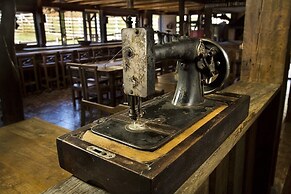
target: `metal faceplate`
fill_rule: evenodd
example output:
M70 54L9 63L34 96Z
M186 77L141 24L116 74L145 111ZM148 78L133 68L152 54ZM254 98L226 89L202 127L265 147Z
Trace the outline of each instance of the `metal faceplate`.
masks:
M142 97L146 97L150 95L154 94L155 88L155 64L153 34L154 34L152 29L140 28L126 28L122 30L122 40L123 52L122 50L123 58L123 71L124 93L130 95Z

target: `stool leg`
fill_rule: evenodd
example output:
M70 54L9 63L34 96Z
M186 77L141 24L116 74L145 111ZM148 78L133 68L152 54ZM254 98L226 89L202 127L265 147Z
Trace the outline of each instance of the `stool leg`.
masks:
M46 89L49 89L49 80L47 68L45 65L43 68L44 69L45 81L45 85Z
M60 87L59 75L58 66L56 65L55 67L56 75L57 89L61 88Z

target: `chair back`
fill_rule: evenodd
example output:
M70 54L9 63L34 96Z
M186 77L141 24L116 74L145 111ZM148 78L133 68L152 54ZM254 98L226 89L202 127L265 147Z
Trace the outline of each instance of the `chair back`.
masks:
M57 64L57 54L55 53L47 54L49 53L43 53L42 56L42 65L52 65L56 66Z
M64 65L69 62L73 62L74 61L74 57L73 52L69 51L69 52L67 51L65 52L61 52L59 53L60 59L61 66L62 65Z
M100 76L98 72L98 66L97 66L93 64L82 64L82 81L84 93L84 99L87 100L91 100L95 98L96 98L96 102L97 102L101 103L103 98L102 97L104 93L108 93L109 91L108 79L105 78L105 79Z
M84 95L84 93L82 85L82 77L81 68L81 64L75 63L66 63L67 69L68 69L70 84L71 84L72 96L73 103L74 107L76 107L76 103L75 100L81 100L81 99Z
M107 48L95 48L97 49L93 49L93 58L94 62L102 61L105 60L109 59L108 50Z
M77 57L76 61L79 63L87 63L92 61L91 50L92 49L89 49L85 50L78 50L77 53Z

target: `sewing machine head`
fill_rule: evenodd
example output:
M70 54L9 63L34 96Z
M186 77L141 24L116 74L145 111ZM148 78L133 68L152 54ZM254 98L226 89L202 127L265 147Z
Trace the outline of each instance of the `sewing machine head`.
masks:
M229 63L227 55L223 49L217 44L210 40L204 39L183 39L170 43L154 45L154 31L150 28L127 28L122 30L123 61L124 67L123 72L124 90L125 94L129 95L130 105L129 117L135 121L141 115L140 102L140 98L144 98L154 94L155 90L155 60L178 59L176 70L178 80L176 90L171 104L178 106L193 106L204 102L203 94L213 92L222 87L229 74Z

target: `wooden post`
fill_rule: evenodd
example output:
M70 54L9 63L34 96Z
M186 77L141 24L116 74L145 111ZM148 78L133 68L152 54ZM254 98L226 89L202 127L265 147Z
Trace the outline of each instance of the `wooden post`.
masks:
M44 22L44 17L42 7L42 2L41 0L37 0L37 7L34 13L35 28L37 37L38 46L46 46L46 39Z
M59 14L60 25L61 37L62 45L67 45L67 38L66 34L65 19L64 10L60 10L59 12L58 10Z
M15 52L14 45L15 15L16 10L15 5L15 0L3 0L1 8L2 15L0 27L0 89L0 96L2 104L3 118L4 125L16 122L24 119L22 95L20 87L20 81L17 69L15 65Z
M283 83L283 76L285 69L285 57L287 53L288 35L290 24L291 2L287 0L274 1L270 0L259 0L257 1L247 0L246 3L245 23L244 30L243 46L242 61L242 80L254 82L275 83Z
M185 0L179 0L179 33L182 37L184 34L184 23L185 7Z
M212 9L206 9L205 12L205 25L204 30L205 38L211 38L212 36L211 28L212 22Z
M268 106L257 120L256 139L256 146L250 149L255 149L255 159L253 177L253 183L252 193L270 193L272 185L273 185L277 154L280 135L283 112L284 100L286 91L287 73L289 61L286 56L290 54L290 48L287 43L291 41L289 32L290 28L291 12L291 2L287 0L271 1L273 0L257 0L259 1L246 0L246 6L243 47L242 60L242 65L241 80L250 82L261 83L272 83L281 85L280 90ZM248 191L252 190L247 188Z
M99 13L100 29L101 37L101 42L103 43L107 42L107 38L106 33L107 35L106 24L107 20L106 15L105 15L103 10L100 10Z
M87 14L84 10L82 13L83 21L83 25L84 39L86 42L88 39L87 25L86 21L88 21L90 24L90 15L89 18Z

